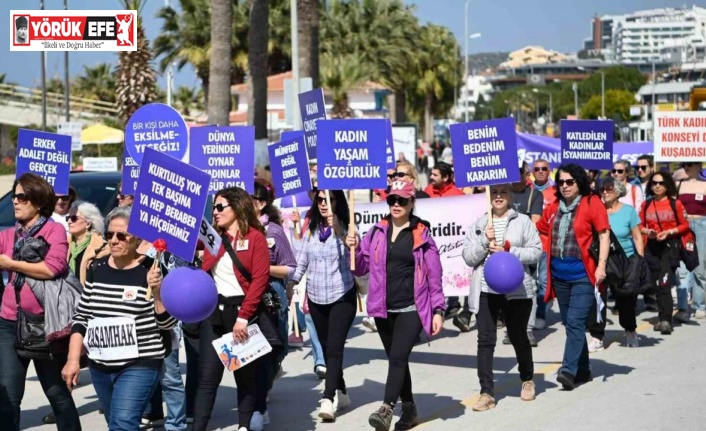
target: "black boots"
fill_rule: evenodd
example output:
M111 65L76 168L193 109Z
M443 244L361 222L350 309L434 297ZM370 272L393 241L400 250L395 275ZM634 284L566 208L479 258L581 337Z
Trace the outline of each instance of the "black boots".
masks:
M402 408L400 420L395 424L395 431L409 430L418 425L419 423L416 406L413 402L402 402Z

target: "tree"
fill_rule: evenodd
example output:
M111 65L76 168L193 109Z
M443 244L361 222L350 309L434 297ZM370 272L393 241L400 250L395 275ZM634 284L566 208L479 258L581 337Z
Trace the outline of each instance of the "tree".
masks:
M197 92L194 88L183 86L181 86L176 89L174 96L175 108L180 111L183 116L191 116L193 110L202 110L203 108L202 99L203 93Z
M637 69L624 66L614 66L602 70L605 75L605 90L616 89L624 90L635 94L646 82L648 78ZM601 74L597 72L592 74L589 78L579 83L579 96L585 100L592 96L601 94L601 83L602 79Z
M267 112L267 85L268 53L269 17L268 0L249 0L250 6L250 24L248 34L248 42L249 46L248 55L249 70L248 91L248 123L255 126L255 140L267 139L268 135Z
M72 90L75 94L83 98L112 103L116 101L115 95L116 93L116 77L110 64L106 63L100 63L92 67L83 65L83 73L74 80L74 84Z
M623 90L606 90L605 101L605 113L607 118L622 121L628 121L631 119L630 112L630 106L635 104L634 93ZM582 119L596 119L601 116L602 99L600 95L595 95L590 98L580 111L580 115Z
M313 87L316 88L320 86L319 54L319 41L320 7L319 0L299 0L297 4L298 32L299 66L300 76L312 78Z
M119 61L116 74L116 89L117 97L116 102L119 118L123 124L127 123L132 114L143 105L153 102L156 97L156 74L151 65L152 57L149 42L146 37L142 21L140 16L146 0L121 0L125 9L132 9L137 11L137 32L136 37L137 51L119 52Z
M332 118L348 118L352 117L352 112L348 104L348 93L357 86L369 80L371 76L372 72L371 68L363 61L364 55L359 53L336 55L329 52L321 53L321 84L332 93L333 99Z
M231 52L233 13L232 2L228 0L211 0L211 50L209 72L210 83L208 90L208 100L207 111L209 124L230 125L229 118L231 100L230 94L231 74Z

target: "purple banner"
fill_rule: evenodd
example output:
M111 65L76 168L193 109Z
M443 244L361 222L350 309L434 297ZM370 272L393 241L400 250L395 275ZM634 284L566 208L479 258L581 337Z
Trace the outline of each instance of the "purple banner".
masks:
M281 132L280 141L287 141L296 139L304 136L304 132L300 130L294 130L292 131L287 131Z
M128 195L134 195L140 171L140 167L129 154L125 147L123 154L122 185L122 193Z
M575 163L587 169L611 169L613 164L612 160L613 152L613 138L614 122L610 120L561 120L560 124L561 132L561 142L562 164Z
M230 187L240 187L250 193L254 193L255 130L254 126L208 126L204 127L191 127L190 132L190 164L202 170L212 177L208 192L213 195L220 190Z
M628 160L632 165L636 165L638 157L642 155L653 155L654 146L653 142L637 142L631 143L619 142L615 142L613 146L613 162L623 159L624 160Z
M16 165L16 179L26 173L34 173L45 179L53 188L55 193L59 195L67 195L69 191L69 177L71 169L71 136L27 129L19 129L18 134Z
M170 106L160 103L150 103L139 108L130 118L125 129L125 149L140 166L145 148L150 148L173 157L179 160L183 159L187 150L188 139L187 128L181 114Z
M518 167L518 156L515 124L512 118L499 119L450 125L450 130L456 183L456 187L467 187L498 184L515 182L520 180L520 175Z
M320 87L313 90L299 94L298 96L302 125L304 132L306 147L308 158L312 160L317 158L317 121L326 119L326 111L323 91Z
M277 197L283 197L311 190L311 178L309 173L307 153L303 135L294 140L286 141L270 144L268 148L273 183Z

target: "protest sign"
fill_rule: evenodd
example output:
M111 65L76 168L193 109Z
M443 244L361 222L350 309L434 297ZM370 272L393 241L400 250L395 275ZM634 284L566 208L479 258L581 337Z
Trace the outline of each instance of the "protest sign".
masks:
M309 172L307 153L303 135L298 138L293 140L274 143L268 146L270 161L270 168L272 175L272 179L275 190L275 195L278 197L290 196L311 190L311 178Z
M706 111L696 111L678 112L654 112L654 158L656 162L702 161L706 156Z
M613 136L614 124L612 120L561 120L560 124L561 130L561 164L575 163L587 169L610 169L613 164L612 158L613 148Z
M386 149L386 161L388 170L392 169L396 169L397 163L396 165L394 146L394 142L392 129L392 125L391 121L387 120L387 124Z
M518 166L518 155L514 120L510 118L499 119L450 125L450 130L456 183L457 187L468 187L506 183L521 181Z
M233 338L233 333L230 332L211 342L220 360L228 371L235 371L251 363L257 359L272 351L272 348L260 330L258 324L252 324L247 327L248 331L248 340L242 343L236 343Z
M212 225L205 220L202 220L199 232L199 239L204 245L211 255L217 256L221 246L222 242L222 238Z
M302 137L304 136L304 132L300 130L295 130L291 131L285 131L281 132L280 139L280 141L287 141L297 139L298 137Z
M220 190L230 187L239 187L253 194L254 189L255 130L254 126L207 126L190 128L190 164L201 169L212 177L208 192L213 195Z
M147 147L145 152L136 189L132 213L127 231L138 237L151 242L161 238L166 241L168 251L187 261L193 260L207 198L210 176L198 169L160 152Z
M326 120L326 111L323 91L320 87L313 90L301 93L298 96L300 111L308 158L313 160L317 158L317 120Z
M131 157L125 148L123 152L123 161L122 176L121 180L122 184L122 193L128 195L134 195L140 172L140 167L136 161Z
M399 125L392 125L393 144L393 148L398 153L394 155L396 161L406 160L414 165L415 163L417 143L417 129L416 125L409 125L405 124Z
M65 195L69 193L69 176L71 169L71 136L25 129L19 129L18 133L16 165L16 179L26 173L33 173L42 177L53 187L56 194Z
M317 123L318 145L318 189L370 189L383 188L387 187L386 174L386 150L387 124L385 119L350 119L346 120L322 120Z
M132 158L140 165L146 148L150 148L177 159L182 160L186 154L188 139L186 124L181 116L176 110L165 104L159 103L150 103L139 108L130 118L125 129L125 147Z

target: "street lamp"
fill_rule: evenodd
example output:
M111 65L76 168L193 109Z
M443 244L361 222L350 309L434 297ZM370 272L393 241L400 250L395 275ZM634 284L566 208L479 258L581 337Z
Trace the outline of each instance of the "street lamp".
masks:
M534 92L538 94L547 94L549 97L549 123L553 122L553 96L551 92L544 92L537 90L539 89L534 88L533 91Z
M597 70L596 72L600 73L601 75L601 116L604 120L605 118L605 75L604 70ZM583 66L578 66L577 69L581 71L585 71L586 70Z
M483 35L480 33L474 33L469 36L468 33L468 10L469 0L466 0L466 24L465 35L466 33L465 42L465 49L464 66L465 64L464 83L465 92L464 99L464 114L465 122L469 122L469 104L468 77L469 73L468 60L468 40L480 38Z

